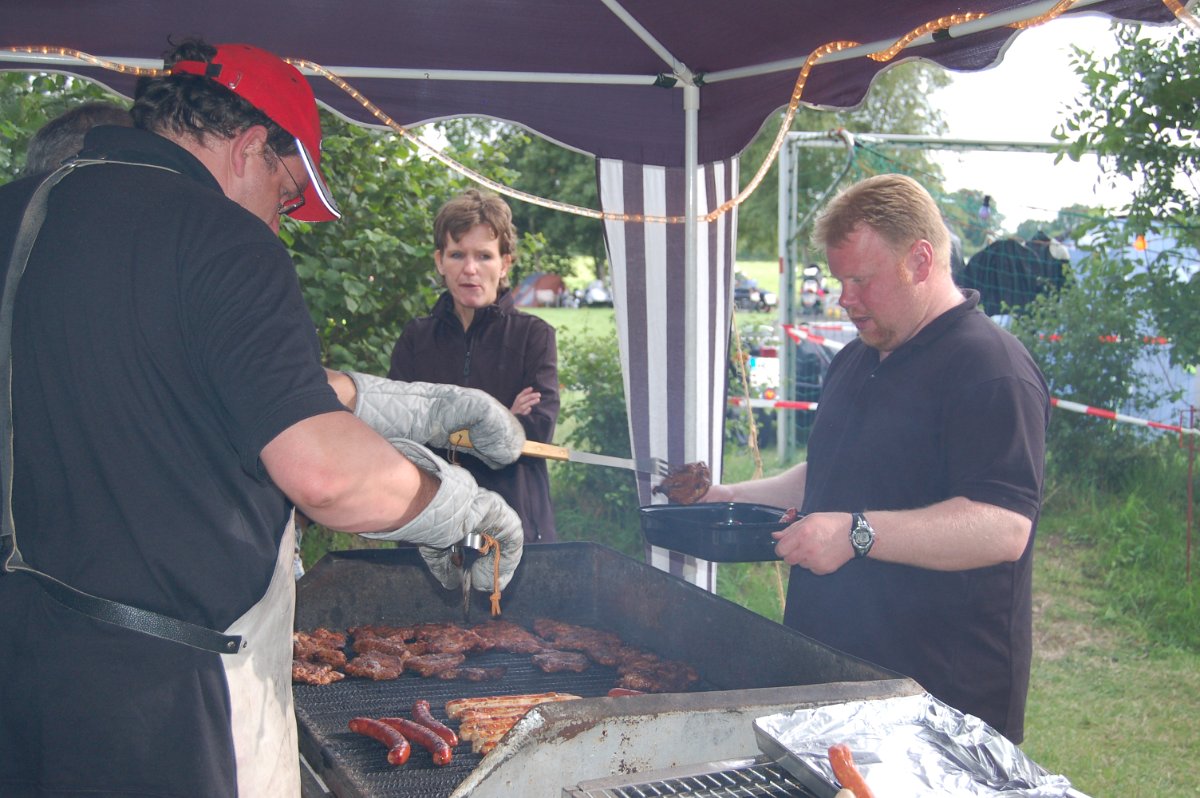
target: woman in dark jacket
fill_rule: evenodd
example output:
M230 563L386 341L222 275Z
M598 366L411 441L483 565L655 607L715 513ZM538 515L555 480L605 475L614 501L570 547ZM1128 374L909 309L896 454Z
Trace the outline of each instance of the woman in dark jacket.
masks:
M522 424L529 441L552 442L559 404L555 329L539 318L515 310L507 278L515 254L516 234L509 206L499 197L472 189L444 204L435 220L435 266L446 288L429 315L409 322L393 349L389 374L390 379L453 384L484 390L512 410ZM549 542L556 538L546 461L524 456L514 464L494 471L470 455L456 458L475 475L478 484L499 494L516 510L523 524L526 542Z

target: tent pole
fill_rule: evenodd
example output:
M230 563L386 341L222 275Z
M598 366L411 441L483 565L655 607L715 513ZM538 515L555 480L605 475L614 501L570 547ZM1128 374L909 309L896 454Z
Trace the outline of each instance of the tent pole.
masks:
M698 418L697 407L698 390L697 381L701 372L699 361L698 317L701 310L699 306L699 273L697 261L698 207L697 191L698 147L698 117L700 97L699 87L690 83L684 85L685 145L684 160L685 213L684 234L685 238L684 261L688 289L685 294L686 310L686 394L685 433L689 450L686 456L692 457L698 453L691 450L699 439L697 426L708 419Z

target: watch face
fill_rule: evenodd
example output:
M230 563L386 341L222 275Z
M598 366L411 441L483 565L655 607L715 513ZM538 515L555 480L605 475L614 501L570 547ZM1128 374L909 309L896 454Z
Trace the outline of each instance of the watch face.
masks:
M854 518L854 526L851 531L850 538L853 549L854 548L856 557L864 557L869 553L874 541L874 531L863 516L856 514Z

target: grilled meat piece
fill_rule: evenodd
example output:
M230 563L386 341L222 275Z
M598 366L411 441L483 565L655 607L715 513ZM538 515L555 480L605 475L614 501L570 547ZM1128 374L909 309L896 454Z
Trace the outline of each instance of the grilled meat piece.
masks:
M352 627L347 631L356 640L367 638L394 638L402 641L415 639L414 628L410 626L394 626L378 624L372 625L361 625Z
M435 677L442 680L463 680L473 682L495 681L503 678L507 670L506 666L478 667L467 667L453 668L437 672Z
M472 630L452 623L425 623L414 626L414 632L416 640L427 645L430 654L461 654L486 651L491 647L490 643Z
M446 703L445 709L448 717L461 721L458 732L460 739L471 742L473 753L486 753L494 748L502 737L533 707L541 703L580 699L576 694L548 693L456 699Z
M616 686L622 688L654 693L675 692L684 692L700 678L695 670L685 663L650 656L639 658L617 667L621 676Z
M701 461L672 468L659 484L653 488L652 493L666 495L669 502L687 505L696 503L705 495L711 486L711 473L707 464Z
M404 659L417 655L429 654L427 645L420 643L406 643L395 638L379 638L368 637L364 638L356 638L353 645L354 651L360 655L370 653L379 653L391 655Z
M407 669L425 678L437 676L440 672L453 669L457 669L460 664L465 661L465 655L458 653L433 653L425 655L412 657L406 660L404 664Z
M331 665L312 662L294 658L292 666L292 682L313 685L327 685L343 679L344 674L334 669Z
M545 618L539 618L534 620L534 630L553 645L557 650L582 651L599 664L613 665L620 660L620 651L626 647L617 635L607 632Z
M582 653L566 651L548 650L533 655L531 659L534 666L547 673L573 672L580 673L590 667L590 660Z
M548 647L548 643L522 627L512 622L501 620L491 620L475 626L471 630L489 644L492 650L503 652L521 654L533 654Z
M293 655L294 659L313 663L326 664L338 669L346 664L346 655L340 648L345 645L345 636L323 628L319 628L311 632L297 631L293 633Z
M357 656L348 662L344 669L347 675L378 681L398 679L405 669L405 658L378 652L372 652Z

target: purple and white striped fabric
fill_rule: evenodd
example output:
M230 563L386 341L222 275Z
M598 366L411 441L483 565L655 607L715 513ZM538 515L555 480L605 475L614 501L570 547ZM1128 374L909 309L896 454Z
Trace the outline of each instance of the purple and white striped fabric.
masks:
M714 481L720 478L723 444L723 420L726 397L726 370L732 301L732 277L736 240L736 209L709 223L699 222L696 233L696 266L690 272L685 259L686 233L684 224L605 221L606 242L612 270L614 304L634 457L657 456L673 464L703 461L711 465ZM597 160L601 207L607 213L669 217L685 215L685 170L603 159ZM738 161L734 158L697 167L697 215L701 217L737 193ZM649 546L646 558L651 564L711 591L716 591L716 564ZM643 475L637 484L642 505L651 503L651 480Z

